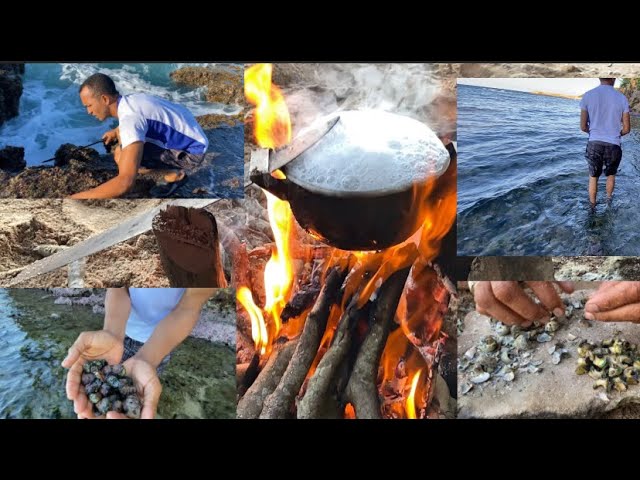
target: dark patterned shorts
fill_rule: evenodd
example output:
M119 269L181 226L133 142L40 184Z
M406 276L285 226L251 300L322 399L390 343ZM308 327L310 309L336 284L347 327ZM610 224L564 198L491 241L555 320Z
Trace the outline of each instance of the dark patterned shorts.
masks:
M145 142L144 146L143 155L141 166L146 168L161 169L193 169L199 166L205 158L205 154L193 154L185 151L165 149L158 146L152 143Z
M620 163L622 158L622 151L620 146L603 142L592 141L587 143L585 157L589 166L590 177L599 177L604 171L605 176L616 175Z
M130 358L136 354L144 344L144 343L134 340L127 336L125 336L124 343L124 353L122 358L122 362ZM170 360L171 354L169 354L163 359L157 368L157 374L161 375Z

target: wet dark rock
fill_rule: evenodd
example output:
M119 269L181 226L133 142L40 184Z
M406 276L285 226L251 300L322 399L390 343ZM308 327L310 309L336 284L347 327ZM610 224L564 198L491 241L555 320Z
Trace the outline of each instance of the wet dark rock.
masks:
M14 173L2 170L2 160L0 160L0 178L2 186L0 190L0 198L60 198L93 188L117 176L117 167L111 156L107 155L102 156L95 150L90 148L80 149L71 144L64 144L57 150L55 163L59 166L42 166L26 168L18 173ZM147 198L151 196L149 192L163 176L162 171L153 171L146 174L139 174L132 190L125 195L126 198Z
M23 63L0 63L0 71L5 72L6 72L17 74L24 74L25 72L25 64Z
M7 146L7 147L0 149L0 169L4 170L13 171L20 171L26 167L26 162L24 158L24 148L22 147Z
M94 188L117 176L118 169L111 155L100 155L96 150L89 148L82 149L70 144L63 144L56 153L56 166L45 165L26 168L19 172L0 169L0 198L62 198ZM204 188L211 181L209 173L215 160L218 169L223 165L234 167L240 161L234 162L233 154L240 151L242 139L242 124L237 126L205 130L211 145L215 145L217 152L209 152L202 164L198 168L188 173L187 181L173 193L172 197L192 197L191 192L197 187ZM153 198L159 196L154 193L154 187L164 182L164 177L167 171L162 169L151 169L137 174L133 187L121 198ZM221 189L230 188L220 180Z
M244 90L243 73L242 69L232 66L227 67L185 67L172 72L170 76L174 82L183 85L194 87L207 86L207 91L205 97L208 102L243 105L244 103Z
M104 415L109 411L114 411L125 414L130 418L140 418L142 405L132 379L126 375L125 369L122 364L108 365L105 360L92 360L83 365L82 383L93 407L94 414L99 416Z
M20 75L24 73L24 64L0 64L0 125L2 125L5 121L17 116L19 112L19 101L23 91L23 86L22 79Z
M72 144L67 143L60 146L55 153L54 166L61 167L67 165L72 160L87 162L94 162L100 159L99 153L94 148L79 148Z

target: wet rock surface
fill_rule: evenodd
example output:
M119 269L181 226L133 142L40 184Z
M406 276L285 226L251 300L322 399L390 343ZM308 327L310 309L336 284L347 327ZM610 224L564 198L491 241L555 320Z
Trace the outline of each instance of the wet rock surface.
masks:
M54 167L62 167L68 164L71 160L75 160L83 162L95 162L100 160L100 156L96 150L91 148L80 148L72 144L67 143L60 146L55 153Z
M626 391L594 389L594 380L587 375L575 375L579 356L579 348L586 341L596 344L610 338L622 337L631 343L638 343L640 339L640 328L637 324L594 322L583 319L583 305L593 290L579 290L570 295L563 295L567 309L567 318L557 318L557 329L552 332L542 331L536 333L536 338L518 341L519 336L514 339L514 348L504 352L504 338L500 338L501 324L492 324L488 318L473 311L464 314L463 326L458 338L459 381L458 418L590 418L607 416L620 407L640 403L640 387L636 385L629 386ZM515 369L505 364L515 361L519 363ZM473 370L478 363L483 369ZM489 346L495 342L495 349ZM524 360L527 365L520 365Z
M241 67L230 65L225 67L220 66L212 67L184 67L171 73L170 77L176 83L192 87L198 87L205 86L207 90L205 97L207 101L216 103L244 105L243 72Z
M64 144L55 152L55 166L39 166L26 168L20 171L15 168L2 170L4 164L22 168L26 165L20 156L23 152L23 148L8 147L0 151L0 198L61 198L96 187L117 176L118 170L111 154L103 155L93 148L80 148L71 144ZM241 157L243 137L243 125L237 122L232 127L204 129L213 151L207 154L201 164L195 168L187 170L186 180L180 184L168 196L154 188L164 183L164 175L173 170L154 169L138 172L134 187L121 198L154 198L167 196L173 198L209 198L213 197L234 198L242 195L243 164ZM233 123L235 117L227 117ZM6 152L4 161L2 152ZM213 118L206 121L214 122Z
M122 364L110 365L104 360L94 360L84 364L83 368L82 381L87 397L92 405L93 413L98 416L106 415L107 412L112 411L123 413L130 418L140 418L142 406L132 379L126 375L126 370Z
M34 167L26 168L9 179L6 185L0 188L0 198L57 198L69 196L76 193L93 188L117 176L117 168L110 156L101 156L93 149L78 150L73 145L67 144L58 150L63 150L60 158L65 166L41 167ZM126 194L126 198L137 198L150 197L149 192L156 182L151 174L138 175L134 188ZM83 152L79 156L78 152Z
M201 126L205 131L211 129L227 126L232 127L243 123L244 115L240 113L235 115L211 114L202 115L195 118Z
M21 75L24 73L24 64L12 64L0 63L0 126L6 121L19 115L19 103L23 90L23 84Z
M24 158L24 147L19 147L7 146L7 147L0 149L0 170L4 170L18 172L26 167L26 162Z

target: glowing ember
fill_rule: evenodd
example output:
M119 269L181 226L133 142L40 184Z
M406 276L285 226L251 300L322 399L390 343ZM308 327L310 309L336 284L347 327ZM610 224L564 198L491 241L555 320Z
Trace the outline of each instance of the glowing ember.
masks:
M354 408L352 404L351 403L347 403L345 407L344 416L345 419L355 419L356 417L356 413Z

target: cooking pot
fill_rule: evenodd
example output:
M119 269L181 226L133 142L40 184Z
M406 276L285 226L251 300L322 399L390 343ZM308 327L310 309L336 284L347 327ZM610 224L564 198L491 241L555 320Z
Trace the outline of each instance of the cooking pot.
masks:
M288 202L298 223L308 232L325 243L344 250L382 250L408 239L424 223L426 211L415 199L425 199L430 179L437 179L450 168L455 170L455 150L451 144L446 148L431 129L422 123L409 117L380 111L342 111L332 117L319 120L321 125L332 125L317 141L281 168L287 178L277 179L265 172L252 170L251 179L267 191ZM430 195L439 194L436 187Z

